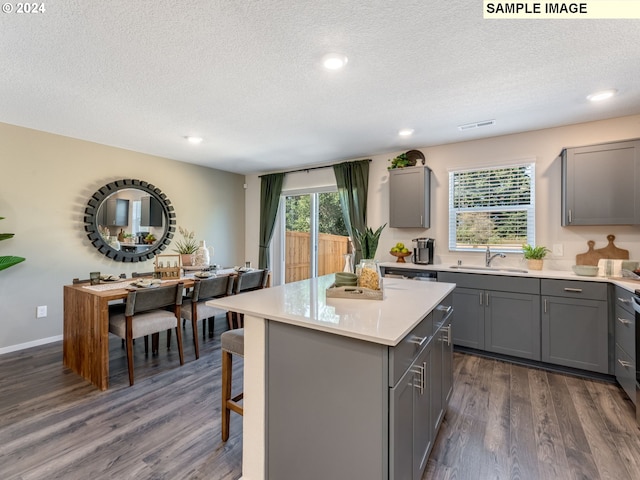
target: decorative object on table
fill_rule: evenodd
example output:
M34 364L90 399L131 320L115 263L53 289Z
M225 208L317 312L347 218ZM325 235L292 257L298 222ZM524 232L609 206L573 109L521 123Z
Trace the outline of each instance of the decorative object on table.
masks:
M576 255L576 265L590 265L597 266L600 259L612 259L629 260L629 250L621 249L614 245L615 236L611 234L607 236L608 245L602 248L594 249L595 241L591 240L587 241L588 247L588 251L584 253Z
M523 251L524 257L528 262L528 269L533 270L542 270L543 263L543 259L550 251L547 247L541 246L532 246L528 244L523 244Z
M390 249L390 254L397 257L396 263L406 263L404 258L411 255L411 252L405 246L402 242L398 242L395 246Z
M156 238L151 232L144 237L144 243L147 244L153 244L156 240Z
M198 249L198 245L195 240L195 231L190 231L180 226L178 228L180 234L182 235L183 239L176 242L176 248L173 250L181 255L182 265L188 266L192 266L192 256Z
M354 273L354 269L353 264L354 260L354 256L352 253L348 253L343 255L344 256L345 264L344 262L343 272L350 273Z
M180 279L181 263L181 255L167 254L163 255L157 255L155 258L154 274L161 279Z
M26 260L22 257L12 256L0 256L0 270L3 270ZM0 233L0 241L10 239L15 235L12 233ZM0 220L4 219L4 217L0 217Z
M353 231L356 239L361 247L362 259L373 259L377 249L379 238L383 229L386 227L386 223L381 226L374 232L370 227L366 227L364 231L362 232L354 228Z
M92 285L96 285L100 283L100 272L90 272L90 284Z
M212 253L210 254L209 250L206 246L206 242L203 240L201 240L197 249L192 258L192 265L197 266L204 267L208 267L210 263L210 260ZM212 250L214 248L210 247Z
M357 286L358 277L356 274L347 272L337 272L333 275L335 275L334 285L337 287L350 286Z
M381 272L377 261L373 259L362 259L357 271L358 279L358 286L361 287L372 290L381 290Z
M572 265L572 269L575 274L581 276L594 276L598 275L599 268L597 266L587 265Z

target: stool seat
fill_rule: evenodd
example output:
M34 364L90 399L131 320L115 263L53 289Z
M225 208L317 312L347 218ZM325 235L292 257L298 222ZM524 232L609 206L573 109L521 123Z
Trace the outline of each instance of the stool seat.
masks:
M233 397L231 396L232 386L232 372L233 360L232 355L244 356L244 328L225 331L221 336L222 364L222 440L227 441L229 437L230 417L231 410L243 416L243 406L239 403L243 398L243 392Z
M235 355L244 356L244 328L227 331L221 334L221 348Z

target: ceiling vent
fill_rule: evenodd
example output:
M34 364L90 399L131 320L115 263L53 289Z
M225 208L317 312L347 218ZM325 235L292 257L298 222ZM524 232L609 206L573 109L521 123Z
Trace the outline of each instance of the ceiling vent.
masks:
M485 121L477 122L458 126L459 131L464 131L478 128L483 127L491 126L495 125L496 121L494 120L489 120Z

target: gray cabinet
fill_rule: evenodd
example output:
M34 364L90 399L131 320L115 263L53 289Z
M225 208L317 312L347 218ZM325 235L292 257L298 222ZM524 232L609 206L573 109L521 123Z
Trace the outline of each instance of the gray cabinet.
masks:
M448 325L451 309L445 307L428 314L395 348L277 322L268 322L266 334L267 341L266 366L267 370L266 405L267 438L266 467L269 479L302 478L309 480L325 480L329 478L346 478L358 480L421 480L437 430L445 411L453 375L452 351L446 342L436 342Z
M390 203L389 226L395 228L430 228L430 182L431 170L425 166L416 166L389 170L389 199Z
M636 364L637 360L635 356L636 348L636 335L635 331L636 327L635 314L631 303L633 294L619 287L615 287L615 311L614 315L615 343L614 372L617 380L634 404L637 402L636 393Z
M540 283L539 279L534 278L499 276L449 272L439 272L438 280L459 285L453 293L454 312L452 319L454 344L471 348L540 361L540 299L539 295Z
M129 216L129 199L114 198L110 198L102 205L98 216L101 222L101 225L112 226L128 226Z
M562 225L601 225L640 224L640 140L627 141L564 149L561 154L562 178Z
M607 284L595 282L541 279L541 288L543 308L541 319L542 337L542 361L550 363L602 373L608 373L608 329Z
M161 203L155 198L151 196L146 196L141 198L141 213L140 226L150 226L159 227L163 226L163 222L164 216Z

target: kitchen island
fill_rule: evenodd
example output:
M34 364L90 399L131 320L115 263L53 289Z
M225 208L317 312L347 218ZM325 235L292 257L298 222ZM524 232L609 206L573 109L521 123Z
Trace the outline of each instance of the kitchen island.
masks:
M420 478L445 410L452 386L452 354L448 319L452 309L447 300L456 285L436 282L425 283L398 279L384 279L384 300L326 298L326 289L334 282L332 275L210 301L210 305L245 314L243 451L243 480L304 478L309 480L333 478L366 479Z

